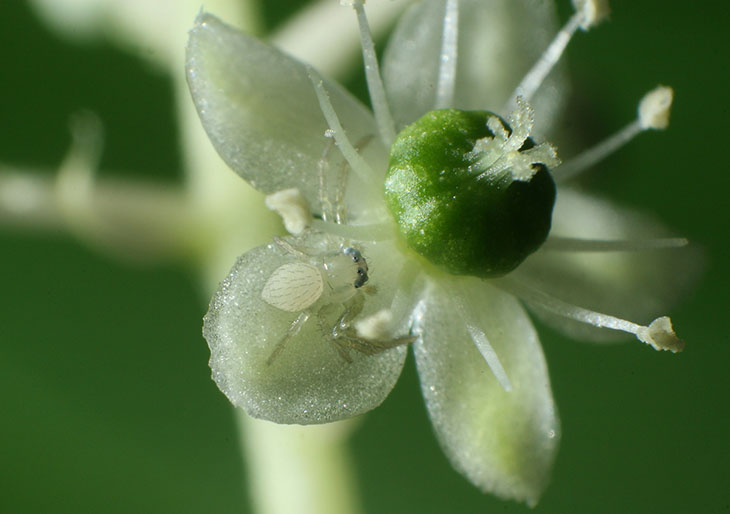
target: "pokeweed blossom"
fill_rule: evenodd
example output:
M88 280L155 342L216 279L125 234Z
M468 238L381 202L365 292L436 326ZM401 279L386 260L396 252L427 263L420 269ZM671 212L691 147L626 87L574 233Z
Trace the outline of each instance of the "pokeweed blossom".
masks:
M590 28L608 15L606 2L575 0L576 13L550 43L551 4L526 0L423 0L404 13L386 50L382 80L362 1L351 2L358 19L373 112L314 69L204 13L197 20L187 47L187 75L193 98L210 140L231 168L267 196L266 204L281 215L290 234L242 254L213 297L203 325L210 349L213 378L232 403L255 417L279 423L327 423L364 413L382 403L398 379L409 346L413 347L424 398L439 441L455 468L484 491L534 504L545 486L560 437L560 429L540 342L522 303L553 326L581 339L607 340L620 330L659 350L679 351L684 347L666 316L650 321L682 285L672 278L685 239L670 238L654 223L566 186L565 182L646 129L666 128L673 91L660 85L640 102L637 119L611 138L562 164L555 146L543 139L560 104L559 79L549 75L574 31ZM529 36L514 34L498 23L503 19L520 20L534 27Z

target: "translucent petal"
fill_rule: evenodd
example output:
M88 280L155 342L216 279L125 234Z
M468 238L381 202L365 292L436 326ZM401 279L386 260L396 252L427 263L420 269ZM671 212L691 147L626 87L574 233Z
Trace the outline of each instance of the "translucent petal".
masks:
M537 60L556 32L552 2L533 0L460 0L459 5L459 27L455 103L453 107L468 110L490 110L499 112L506 103L523 76ZM404 125L410 123L434 107L436 92L443 20L446 0L430 0L414 5L402 17L385 52L383 73L387 91L396 122ZM537 114L536 135L544 134L563 105L560 89L562 73L552 73L531 103Z
M186 65L190 89L205 129L217 150L229 166L256 188L266 193L297 187L316 211L320 205L320 169L326 176L326 187L332 198L336 197L338 180L347 171L346 162L325 132L329 128L322 113L311 81L304 65L257 39L239 32L208 14L201 14L191 32L187 48ZM324 86L349 139L375 171L377 175L366 185L352 172L348 173L345 202L352 215L382 202L380 189L372 186L382 183L388 156L379 139L371 113L339 85L325 80Z
M670 306L683 295L696 278L702 262L696 248L686 247L627 252L581 253L542 250L528 258L513 274L545 292L572 304L646 325L660 315L666 314ZM561 188L558 193L551 234L576 238L618 240L644 240L671 236L666 229L650 218L568 188ZM544 320L574 338L601 341L612 341L627 335L607 329L599 329L545 312L536 305L528 305Z
M379 405L391 390L401 371L407 350L402 346L369 357L348 347L344 351L352 362L345 360L328 336L346 307L327 293L342 284L333 283L336 279L325 278L325 290L319 300L312 305L310 319L285 344L272 362L266 363L301 313L276 308L262 298L262 291L272 275L283 266L304 263L319 267L342 253L342 247L349 244L345 240L320 233L306 232L301 236L251 250L241 257L214 296L204 322L203 332L211 350L211 365L214 380L232 403L245 409L251 416L276 422L305 424L329 422L361 414ZM362 253L370 264L370 295L364 287L356 292L364 301L363 311L355 320L369 316L391 305L398 283L398 254L389 242L362 246Z
M416 312L414 330L423 335L414 347L421 385L431 419L442 447L454 466L485 492L534 504L545 487L559 439L559 426L540 343L528 317L515 299L477 279L469 279L467 285L468 297L464 299L477 312L481 313L481 326L502 364L512 385L512 392L506 392L499 384L464 327L458 320L458 313L448 292L436 284L430 284Z

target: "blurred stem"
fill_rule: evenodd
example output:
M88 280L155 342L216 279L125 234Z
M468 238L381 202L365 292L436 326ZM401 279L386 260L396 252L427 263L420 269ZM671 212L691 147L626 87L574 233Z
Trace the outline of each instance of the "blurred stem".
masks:
M323 425L301 426L279 425L251 418L238 408L236 412L242 447L245 451L247 468L255 511L259 514L357 514L362 513L357 496L352 463L347 446L347 438L355 422L351 420Z
M0 168L0 227L27 231L69 231L91 246L110 252L116 256L141 261L179 259L191 253L195 244L191 237L192 220L186 193L178 188L134 180L96 180L88 166L80 162L66 161L56 177L37 171Z

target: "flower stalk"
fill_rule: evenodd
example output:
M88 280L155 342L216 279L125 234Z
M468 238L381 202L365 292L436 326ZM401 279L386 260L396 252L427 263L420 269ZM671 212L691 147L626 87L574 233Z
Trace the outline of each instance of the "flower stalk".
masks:
M236 409L236 417L252 500L255 510L259 514L362 514L351 455L348 446L349 436L357 425L357 421L349 420L325 425L299 426L278 425L270 422L253 419L242 410Z

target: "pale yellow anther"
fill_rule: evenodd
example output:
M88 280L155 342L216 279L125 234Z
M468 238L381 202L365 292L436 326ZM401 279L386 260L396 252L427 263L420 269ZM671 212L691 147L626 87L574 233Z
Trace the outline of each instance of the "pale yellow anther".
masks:
M393 319L392 312L388 309L383 309L371 315L356 322L355 327L358 336L365 339L374 340L390 339L390 330Z
M608 0L573 0L573 4L576 10L581 16L580 26L583 30L587 30L592 27L598 24L608 17L610 13L610 9L608 4Z
M677 337L673 329L671 321L669 317L664 316L656 319L647 327L642 327L637 330L636 335L639 340L651 346L657 350L671 351L673 353L681 352L684 348L685 343Z
M312 214L306 199L298 188L292 188L279 191L269 195L265 199L265 204L271 210L276 212L281 216L286 230L292 234L300 234L311 224L312 218Z
M638 110L639 116L639 122L642 129L663 129L667 128L669 121L670 111L673 99L673 88L666 86L659 86L642 97Z

